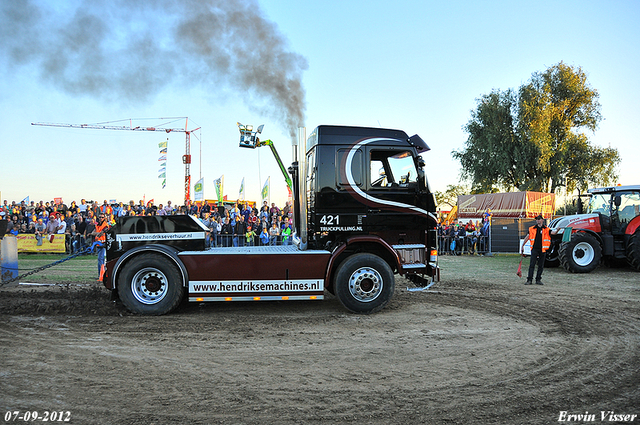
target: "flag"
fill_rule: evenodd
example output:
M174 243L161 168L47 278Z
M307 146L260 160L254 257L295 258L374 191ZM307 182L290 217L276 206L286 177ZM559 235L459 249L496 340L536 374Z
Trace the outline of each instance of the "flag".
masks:
M239 198L243 200L245 200L245 187L244 183L245 179L243 177L240 187L239 194Z
M161 173L166 171L166 167L161 167L163 168L160 168L158 172Z
M204 180L202 177L194 186L194 201L201 201L204 199L203 196L203 184Z
M270 177L268 177L262 189L262 200L268 199L269 195L270 183Z
M519 264L516 274L518 277L522 277L522 259L524 256L524 254L522 254Z
M216 192L218 202L222 200L223 190L224 179L224 175L221 176L221 177L215 180L214 181L214 185Z
M166 179L164 179L162 183L162 188L163 190L166 186Z
M166 167L166 162L162 162L164 163L160 164L161 167Z
M25 202L23 203L27 204L31 201L30 200L29 196L28 196L25 198L20 202Z
M167 148L164 148L160 150L160 153L163 154L163 153L166 154L167 152Z
M154 199L152 199L150 200L146 203L147 208L148 207L152 204L151 203L155 202L154 201Z
M161 142L158 144L159 148L167 148L168 145L168 141L163 141L165 142Z
M167 159L167 155L162 155L159 159L158 157L158 161L166 161Z
M164 172L157 177L159 178L166 178L166 172Z

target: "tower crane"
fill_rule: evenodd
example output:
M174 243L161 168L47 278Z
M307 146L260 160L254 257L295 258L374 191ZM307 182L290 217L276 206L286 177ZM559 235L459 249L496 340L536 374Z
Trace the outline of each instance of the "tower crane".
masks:
M191 181L190 166L191 162L190 143L191 132L192 133L202 128L200 127L191 130L187 130L188 124L188 117L174 117L170 118L153 118L144 120L175 120L166 124L171 124L178 120L185 120L185 128L158 127L150 126L146 127L142 126L134 126L134 121L139 119L131 119L92 124L77 124L55 123L45 123L41 122L35 123L31 123L32 125L71 128L93 129L116 130L145 131L164 132L168 133L179 132L185 133L186 137L185 148L185 154L182 158L185 166L185 206L190 202L190 187ZM112 124L122 122L127 120L130 126L122 125L114 125Z

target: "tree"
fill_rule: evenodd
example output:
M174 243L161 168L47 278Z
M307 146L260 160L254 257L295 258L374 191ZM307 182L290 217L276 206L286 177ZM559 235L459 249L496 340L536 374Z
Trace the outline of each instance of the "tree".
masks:
M620 159L617 149L592 146L584 131L594 132L602 118L596 90L590 87L585 74L580 67L574 68L561 62L542 73L534 73L529 83L522 85L516 93L510 89L505 92L496 90L478 99L478 105L464 129L469 135L463 150L451 152L453 156L461 161L462 177L472 181L472 188L490 192L498 189L509 190L513 189L552 192L564 185L568 190L585 189L590 185L608 185L617 178L615 168Z
M516 95L511 89L504 92L493 90L490 94L482 96L478 101L477 109L473 111L471 119L464 128L469 135L465 150L452 152L453 157L461 161L463 178L471 180L473 193L488 193L495 192L500 188L507 189L513 187L519 187L527 178L526 173L533 165L533 151L531 147L521 141L516 131L516 121L518 100Z
M453 207L457 205L458 196L463 195L469 194L468 188L462 185L447 185L447 189L443 192L437 191L435 193L436 202L438 206L447 205Z

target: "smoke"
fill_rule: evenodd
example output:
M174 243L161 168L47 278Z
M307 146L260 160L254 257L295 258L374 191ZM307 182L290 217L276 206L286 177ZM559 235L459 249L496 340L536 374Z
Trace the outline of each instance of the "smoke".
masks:
M2 2L0 26L0 56L11 71L26 67L33 70L42 81L72 95L95 97L109 101L138 104L152 100L165 87L175 83L199 85L210 94L238 93L252 109L277 121L294 137L298 126L304 124L305 94L301 80L303 71L309 67L305 58L289 49L287 41L274 23L264 18L255 0L213 0L115 1L93 0L43 3L30 0Z

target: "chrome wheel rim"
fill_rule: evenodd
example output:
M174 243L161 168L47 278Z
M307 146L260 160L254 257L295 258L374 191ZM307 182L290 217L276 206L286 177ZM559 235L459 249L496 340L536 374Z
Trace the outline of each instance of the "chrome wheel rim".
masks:
M158 303L167 295L168 289L168 280L164 273L155 268L144 268L137 272L134 276L131 282L131 289L134 296L140 303L149 305Z
M357 300L361 302L370 302L376 299L382 291L383 285L383 281L382 277L378 271L369 267L361 267L352 273L349 280L349 290L352 296Z

